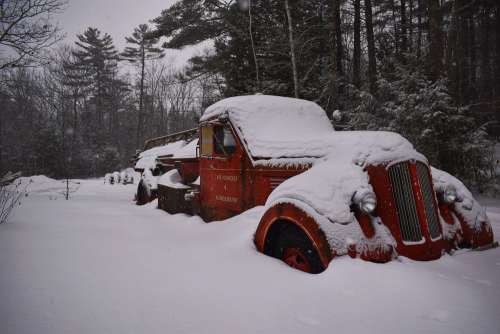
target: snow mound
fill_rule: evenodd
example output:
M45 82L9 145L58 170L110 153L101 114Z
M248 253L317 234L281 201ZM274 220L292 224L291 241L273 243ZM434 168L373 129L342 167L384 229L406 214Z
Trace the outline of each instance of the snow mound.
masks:
M177 189L189 189L190 187L182 183L182 179L177 169L174 169L169 171L160 177L158 181L158 184L172 188Z
M50 178L44 175L36 175L34 176L17 178L11 185L17 188L18 190L25 191L29 194L47 194L51 196L56 196L63 195L67 190L67 186L69 187L69 192L72 193L76 192L80 186L80 182L71 179L67 185L65 180L58 180Z
M39 193L44 192L50 192L56 190L62 189L64 185L62 180L56 180L48 177L44 175L34 175L36 176L24 177L20 177L13 182L19 186L19 187L24 188L29 192L35 192Z

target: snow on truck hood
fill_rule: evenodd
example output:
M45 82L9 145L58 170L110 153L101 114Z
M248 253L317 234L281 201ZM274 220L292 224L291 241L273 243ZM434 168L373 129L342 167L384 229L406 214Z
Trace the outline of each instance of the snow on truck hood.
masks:
M321 158L316 159L311 168L300 174L285 181L272 192L267 201L266 206L268 207L287 198L302 201L319 213L333 222L346 223L352 222L354 218L350 210L351 199L356 191L373 191L369 181L368 174L364 171L364 167L370 165L376 165L414 159L427 163L425 157L416 151L406 139L395 133L380 131L344 131L333 133L324 139L324 150L328 152Z

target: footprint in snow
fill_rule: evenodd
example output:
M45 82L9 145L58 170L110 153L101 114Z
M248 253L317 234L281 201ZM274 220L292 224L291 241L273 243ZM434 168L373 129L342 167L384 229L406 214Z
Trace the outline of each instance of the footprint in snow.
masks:
M441 322L447 322L451 314L449 311L445 310L435 310L431 315L430 313L429 317L432 321L433 320Z
M487 280L480 279L476 279L466 276L462 276L463 279L474 282L478 284L480 284L490 286L492 285L491 281Z
M308 317L300 316L296 319L300 322L306 325L312 326L316 326L319 325L320 322L318 320Z

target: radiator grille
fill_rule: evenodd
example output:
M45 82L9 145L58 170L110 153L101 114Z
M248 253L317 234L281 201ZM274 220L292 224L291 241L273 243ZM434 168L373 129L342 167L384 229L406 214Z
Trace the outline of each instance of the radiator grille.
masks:
M426 218L431 238L434 239L438 238L441 234L437 218L437 214L435 206L434 193L430 180L427 166L420 162L417 162L417 174L423 197L425 209Z
M269 179L269 183L272 190L273 190L278 187L281 183L285 181L285 178L277 177L270 177Z
M408 162L403 162L394 165L389 168L389 176L392 187L400 229L403 241L412 242L417 242L422 240L422 232L420 227L416 204L413 192L412 184Z

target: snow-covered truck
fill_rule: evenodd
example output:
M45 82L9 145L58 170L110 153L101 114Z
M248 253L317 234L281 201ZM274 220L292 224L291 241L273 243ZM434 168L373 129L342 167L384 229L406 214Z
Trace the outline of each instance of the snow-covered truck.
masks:
M335 131L324 110L313 102L276 96L254 95L224 99L207 108L200 120L199 128L190 131L191 138L178 141L168 136L167 144L142 152L135 168L143 172L143 181L156 191L158 198L158 207L170 213L183 213L201 216L207 222L224 220L256 206L264 206L264 212L254 236L257 251L282 260L292 267L311 273L321 273L335 257L345 255L375 262L387 262L399 255L418 260L432 260L458 248L487 248L495 245L491 226L484 210L460 181L445 172L432 168L425 157L416 151L408 141L396 133L377 131Z
M196 128L164 136L151 139L146 141L142 152L138 152L131 160L135 170L141 174L141 178L139 182L135 198L137 205L143 205L157 198L157 180L159 176L172 169L174 165L169 164L175 154L176 158L183 158L183 161L196 159L197 155L198 129ZM166 163L161 163L163 158Z

